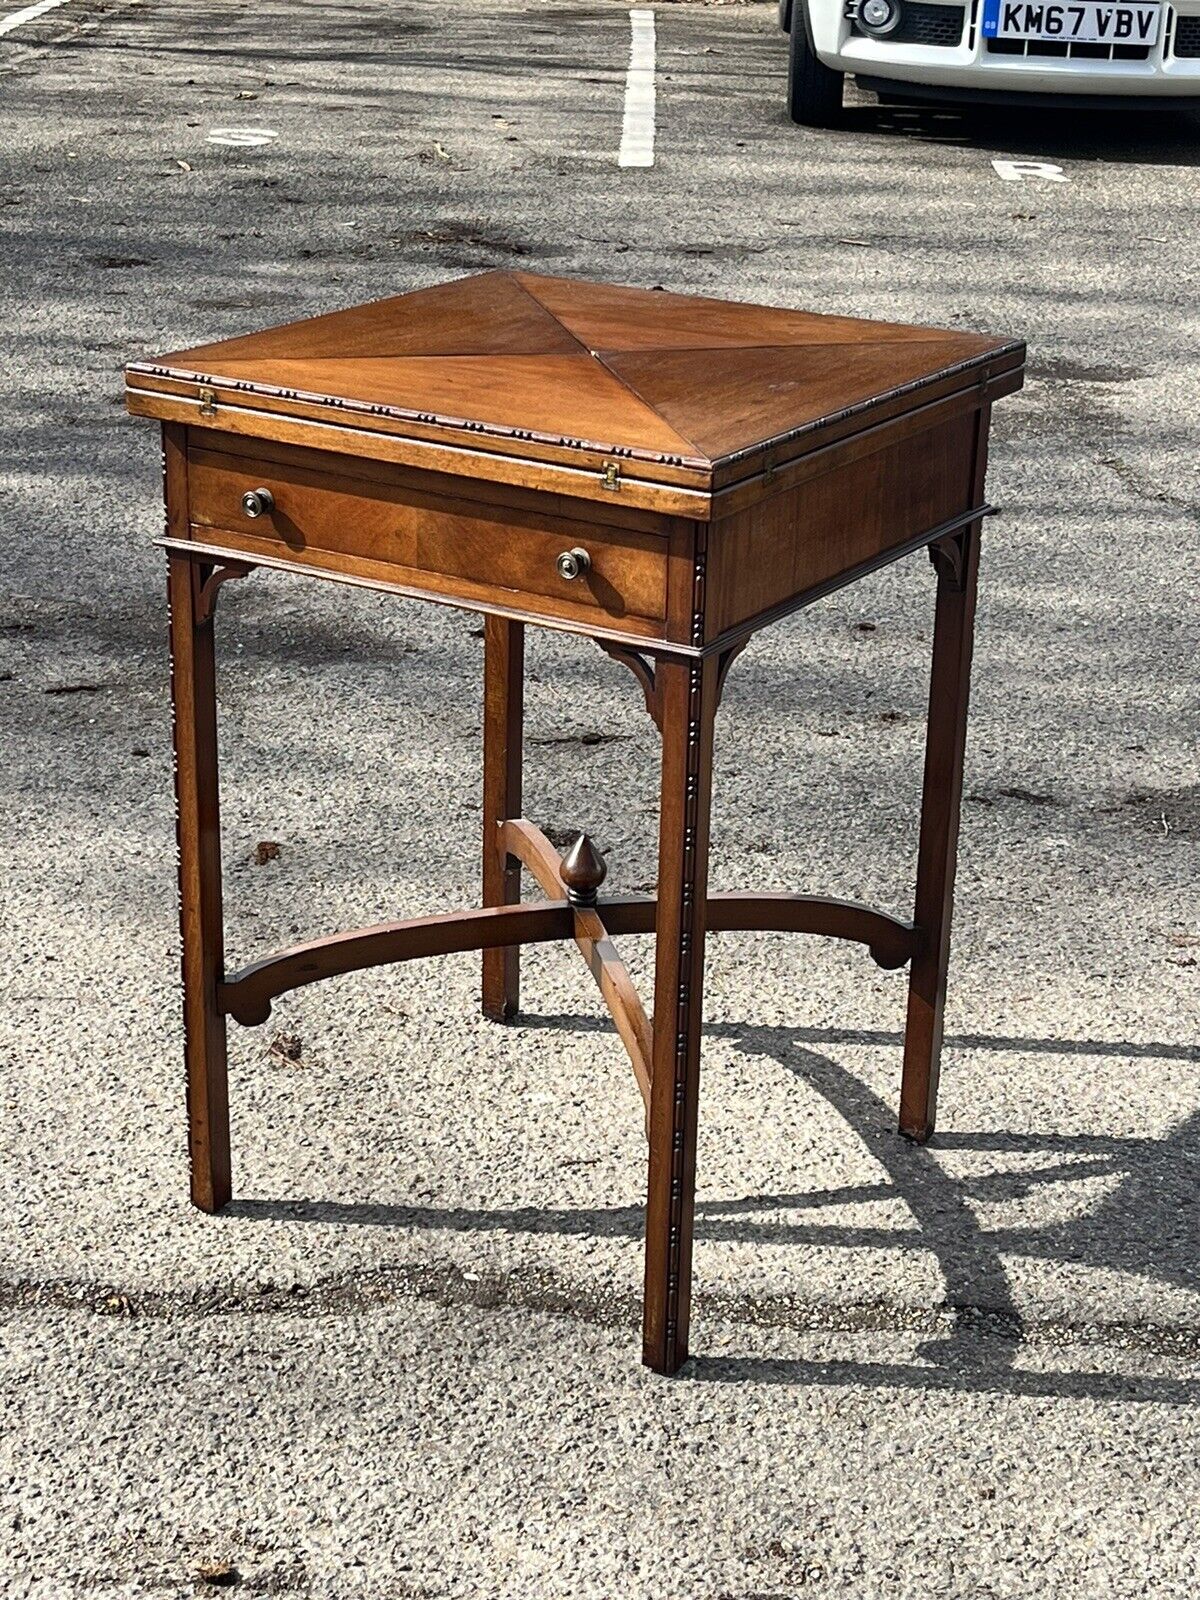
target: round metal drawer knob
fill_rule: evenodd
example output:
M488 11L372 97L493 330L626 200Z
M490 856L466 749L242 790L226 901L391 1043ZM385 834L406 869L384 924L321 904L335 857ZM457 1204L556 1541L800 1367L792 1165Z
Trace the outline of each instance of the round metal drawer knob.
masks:
M242 497L241 504L244 515L249 518L254 519L270 514L274 509L274 499L270 490L262 487L244 493Z
M560 577L567 581L573 581L585 574L591 567L591 558L586 549L576 547L559 554L556 561L556 569Z

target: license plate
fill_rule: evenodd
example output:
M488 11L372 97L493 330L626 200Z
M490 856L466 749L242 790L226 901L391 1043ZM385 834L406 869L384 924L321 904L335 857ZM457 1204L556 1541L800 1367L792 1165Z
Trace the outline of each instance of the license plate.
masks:
M1108 0L1012 0L984 0L982 30L984 38L1149 46L1156 43L1161 22L1162 6L1156 3L1112 3Z

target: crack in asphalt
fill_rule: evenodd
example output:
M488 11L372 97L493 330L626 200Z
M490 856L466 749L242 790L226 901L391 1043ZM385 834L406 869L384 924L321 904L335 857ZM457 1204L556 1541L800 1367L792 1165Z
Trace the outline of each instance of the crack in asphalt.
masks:
M567 1282L549 1272L473 1273L448 1262L335 1274L311 1283L229 1285L183 1290L128 1289L87 1280L14 1281L0 1284L0 1317L68 1311L117 1318L172 1322L215 1317L267 1316L302 1318L357 1315L416 1300L447 1308L499 1312L526 1311L608 1326L636 1327L642 1312L638 1295ZM707 1321L734 1326L815 1334L864 1332L935 1337L964 1332L1009 1346L1102 1348L1200 1362L1200 1325L1113 1320L1082 1323L1057 1318L1025 1318L1006 1308L952 1301L935 1306L908 1306L885 1300L827 1303L784 1297L697 1294L697 1308Z

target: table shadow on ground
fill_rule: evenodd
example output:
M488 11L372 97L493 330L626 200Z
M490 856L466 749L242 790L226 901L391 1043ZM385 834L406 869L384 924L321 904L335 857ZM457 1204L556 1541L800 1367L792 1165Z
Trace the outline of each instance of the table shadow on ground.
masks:
M1122 1370L1043 1371L1017 1365L1032 1340L1005 1267L1006 1255L1137 1275L1200 1293L1200 1266L1187 1173L1200 1155L1200 1112L1159 1138L1074 1133L952 1130L937 1135L934 1148L915 1146L896 1135L894 1107L816 1044L900 1044L900 1036L883 1031L717 1025L707 1035L730 1039L743 1055L782 1066L832 1107L883 1171L877 1181L837 1188L697 1202L697 1239L820 1248L932 1251L946 1287L939 1307L947 1328L921 1342L914 1362L791 1360L753 1356L696 1357L687 1369L693 1379L1000 1392L1021 1395L1193 1403L1200 1401L1200 1379L1159 1377ZM483 1209L250 1198L229 1207L232 1217L474 1233L491 1231L641 1238L642 1206ZM1045 1225L985 1227L977 1216L976 1204L1026 1198L1045 1185L1098 1177L1114 1180L1102 1199L1082 1215ZM1199 1061L1196 1049L1167 1043L1018 1038L970 1034L946 1039L947 1048ZM1095 1352L1108 1348L1142 1353L1190 1355L1196 1330L1148 1329L1133 1323L1105 1330L1038 1329L1034 1343L1063 1349L1079 1341ZM821 1222L830 1207L902 1200L912 1219L908 1228ZM953 1175L935 1157L938 1150L1020 1157L1025 1165ZM604 1029L605 1021L583 1016L522 1016L519 1026L578 1032ZM699 1286L696 1300L718 1316L723 1308ZM783 1211L810 1213L798 1220L781 1220ZM1093 1321L1085 1306L1080 1322Z

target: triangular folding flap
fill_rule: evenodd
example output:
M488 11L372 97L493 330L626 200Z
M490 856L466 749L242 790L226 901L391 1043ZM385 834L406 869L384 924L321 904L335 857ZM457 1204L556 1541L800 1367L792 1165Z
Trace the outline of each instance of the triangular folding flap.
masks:
M670 425L690 439L713 461L758 444L763 444L828 417L953 370L965 357L956 339L924 339L919 341L731 349L722 351L719 362L719 381L715 381L712 350L659 350L605 355L603 362Z
M489 272L410 292L387 299L157 358L163 365L185 355L192 370L202 361L211 361L213 376L221 374L224 362L263 359L293 361L451 355L556 354L580 353L580 343L508 272Z
M700 452L601 363L577 349L575 354L366 357L355 359L281 359L223 360L214 366L213 376L269 393L302 399L346 401L448 426L493 428L517 436L530 435L559 444L631 449L668 459L695 461Z
M660 349L763 347L921 341L938 337L962 340L964 354L996 347L995 339L900 324L866 322L861 319L785 309L643 289L516 273L516 280L592 352L604 355L615 352Z

